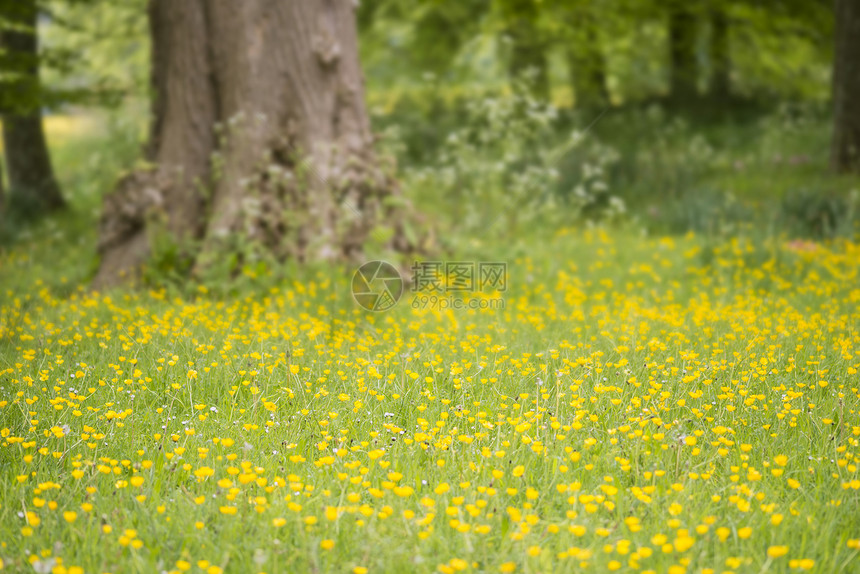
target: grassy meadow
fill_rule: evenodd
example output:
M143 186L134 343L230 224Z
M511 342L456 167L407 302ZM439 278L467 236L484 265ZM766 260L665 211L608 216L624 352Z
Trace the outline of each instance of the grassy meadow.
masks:
M6 571L51 573L220 572L638 572L642 573L855 572L860 568L860 376L860 245L851 235L770 233L757 217L761 208L777 223L779 208L763 208L754 190L786 180L819 190L815 169L826 163L821 122L801 136L779 138L755 123L745 148L713 138L708 146L641 146L641 153L661 151L662 164L629 153L605 172L612 190L662 189L676 202L658 202L674 219L651 212L598 224L511 222L509 228L452 241L441 260L507 262L508 284L502 309L414 309L409 290L393 310L376 314L358 308L349 292L353 269L248 266L229 285L156 283L98 294L85 286L93 265L98 198L135 150L135 136L99 135L56 147L73 209L60 217L24 228L0 249L0 563ZM713 206L685 203L664 186L730 188L753 206L735 221L725 209L719 227L696 225ZM404 170L407 183L437 185L433 173ZM784 189L766 192L779 206Z

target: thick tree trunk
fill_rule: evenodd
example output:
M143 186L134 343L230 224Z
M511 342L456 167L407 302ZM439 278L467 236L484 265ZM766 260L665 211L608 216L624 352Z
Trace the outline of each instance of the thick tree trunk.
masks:
M380 171L372 147L373 140L364 103L355 24L355 3L350 0L182 0L151 0L150 14L153 43L153 86L155 95L148 157L152 168L128 175L105 200L100 245L102 260L95 286L113 285L120 277L133 275L149 254L148 232L163 230L194 257L197 271L207 269L239 243L265 250L278 258L341 260L358 259L370 231L381 224L396 228L392 248L408 249L390 197L399 193L395 184ZM199 240L201 249L190 247Z
M697 84L699 72L695 51L697 20L695 15L685 0L673 0L669 5L669 27L670 71L670 94L672 98L681 101L694 97L697 92Z
M831 152L831 165L835 171L860 173L860 4L855 0L836 0L835 21L835 47L833 85L834 129Z
M731 96L730 82L729 33L728 20L723 7L718 5L711 12L711 32L710 55L712 70L710 89L710 94L713 98L722 100Z
M588 105L602 105L609 101L609 96L607 87L606 60L601 44L595 19L590 14L583 17L580 22L581 41L566 50L568 66L577 106Z
M549 99L550 86L546 53L544 44L536 24L539 13L538 6L535 0L507 0L505 4L505 18L507 22L507 34L510 41L509 74L511 79L526 81L534 96L543 100Z
M35 0L6 0L0 3L1 18L11 25L0 33L0 44L6 52L3 57L3 71L7 74L2 101L4 146L9 182L9 205L27 212L49 211L62 208L65 204L53 172L42 124L42 118L39 104L40 96L38 45L36 26L38 12Z

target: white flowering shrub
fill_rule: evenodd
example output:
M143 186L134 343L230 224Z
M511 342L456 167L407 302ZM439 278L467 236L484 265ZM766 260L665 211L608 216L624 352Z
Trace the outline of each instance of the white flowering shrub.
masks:
M402 167L400 172L408 193L431 213L440 214L453 227L468 234L479 232L483 235L497 233L508 235L535 226L555 227L623 212L623 202L611 195L606 167L618 158L611 148L601 145L582 130L575 130L564 136L558 135L558 112L553 106L537 102L525 93L517 92L513 94L477 100L467 103L466 123L451 132L429 165ZM571 161L572 156L579 159L574 178L561 178L560 169Z

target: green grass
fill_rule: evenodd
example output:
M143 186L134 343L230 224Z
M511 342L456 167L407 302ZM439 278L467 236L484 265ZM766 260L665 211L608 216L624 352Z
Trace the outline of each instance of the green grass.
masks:
M393 310L379 314L362 311L350 297L351 268L299 268L247 276L231 290L210 285L89 292L84 283L93 260L96 195L81 192L71 213L36 225L0 252L0 559L9 571L104 572L457 572L742 572L856 572L860 539L858 456L860 452L860 304L860 246L846 239L804 243L739 227L731 236L649 237L636 226L536 229L514 241L460 239L458 251L439 259L508 262L508 285L501 310L414 310L409 290ZM88 163L61 158L60 169L77 186L98 178L76 170ZM108 181L117 170L103 165L97 172ZM87 156L81 143L66 158Z

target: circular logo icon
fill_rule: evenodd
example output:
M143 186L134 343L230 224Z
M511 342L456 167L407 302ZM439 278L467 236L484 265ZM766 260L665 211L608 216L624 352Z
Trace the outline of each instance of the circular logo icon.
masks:
M354 299L360 306L367 310L376 312L389 310L397 303L403 292L403 281L397 269L392 265L384 261L373 261L362 264L354 274L351 288Z

